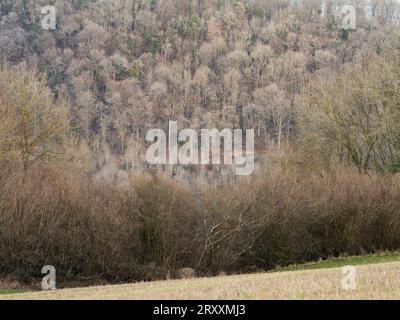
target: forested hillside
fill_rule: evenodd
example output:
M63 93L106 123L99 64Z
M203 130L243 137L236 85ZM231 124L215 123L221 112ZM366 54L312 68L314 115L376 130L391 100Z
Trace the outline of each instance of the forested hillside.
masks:
M327 83L339 81L338 74L346 69L348 73L361 72L364 67L379 64L378 60L398 46L398 30L393 18L398 9L395 1L354 1L357 11L357 29L353 31L341 31L335 7L341 2L326 1L322 7L320 1L253 0L249 1L219 0L96 0L52 1L26 0L17 1L3 0L0 5L1 18L0 33L0 53L11 66L24 63L47 77L49 87L56 96L66 97L69 101L69 119L70 133L97 154L96 160L116 156L118 165L139 166L146 132L152 128L166 128L169 120L177 120L182 128L251 128L256 130L256 145L259 150L276 150L293 143L297 137L298 129L296 99L307 91L309 83L316 79L323 79ZM57 9L57 30L44 31L40 26L42 6L53 3ZM356 154L353 161L360 167L369 166L371 161L363 162ZM340 99L343 88L337 88L333 95ZM107 161L98 161L98 167L103 167ZM392 166L397 158L386 162ZM355 83L349 78L350 86Z

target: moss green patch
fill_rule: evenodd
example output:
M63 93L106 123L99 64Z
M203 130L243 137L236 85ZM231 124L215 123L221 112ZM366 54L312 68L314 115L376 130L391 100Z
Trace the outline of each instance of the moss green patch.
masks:
M23 293L28 292L24 290L12 289L0 289L0 295L9 294Z
M360 256L355 256L334 258L303 264L297 264L284 267L279 267L271 271L273 272L306 270L312 269L333 268L342 267L348 265L356 265L373 264L400 261L400 252L384 252L380 253Z

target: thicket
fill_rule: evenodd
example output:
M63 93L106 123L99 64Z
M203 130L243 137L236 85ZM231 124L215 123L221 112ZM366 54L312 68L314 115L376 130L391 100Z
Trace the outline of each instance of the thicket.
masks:
M105 280L111 282L163 279L174 274L181 267L194 267L200 275L215 275L222 271L231 273L270 269L276 266L309 261L334 256L400 249L400 225L398 200L400 196L400 185L398 176L361 175L356 171L340 168L332 172L309 172L297 169L264 169L260 177L231 184L222 183L216 186L179 183L163 175L143 175L132 177L131 181L123 186L94 185L79 174L58 168L42 166L26 176L12 176L2 179L0 189L0 275L13 277L30 282L40 276L41 266L49 264L55 266L60 281Z

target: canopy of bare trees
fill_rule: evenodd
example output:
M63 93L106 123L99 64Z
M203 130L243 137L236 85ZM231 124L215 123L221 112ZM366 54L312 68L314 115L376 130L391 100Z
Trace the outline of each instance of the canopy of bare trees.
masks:
M372 63L368 57L385 60L382 54L395 49L398 33L397 23L399 8L394 1L352 1L357 10L357 30L344 33L340 29L336 9L342 5L342 1L296 1L274 0L261 1L211 0L94 0L54 1L57 11L57 28L53 31L44 31L40 26L42 1L25 0L21 1L2 1L0 5L0 53L10 65L26 64L30 68L35 68L48 78L47 82L54 94L67 96L71 102L70 112L71 130L95 151L108 150L114 155L123 156L133 143L138 147L149 128L167 126L168 120L177 120L182 126L196 128L206 127L256 129L257 149L279 149L297 140L296 102L308 89L309 84L318 83L318 91L314 84L312 105L321 105L319 99L324 99L324 109L306 109L317 119L324 122L328 116L325 112L331 100L354 98L343 82L359 94L370 88L369 80L358 74L348 78L348 71L342 76L337 75L337 70L346 70L355 63ZM348 148L346 154L363 167L370 166L374 154L362 159ZM360 80L358 88L352 88L354 79ZM359 60L362 54L369 55L364 62ZM354 142L365 146L371 142ZM387 161L375 159L381 164Z

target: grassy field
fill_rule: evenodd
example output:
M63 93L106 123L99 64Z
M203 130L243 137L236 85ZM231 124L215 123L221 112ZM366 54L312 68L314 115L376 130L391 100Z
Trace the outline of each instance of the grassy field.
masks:
M25 290L11 289L0 289L0 295L6 295L11 294L22 293L26 292Z
M58 290L51 292L39 292L8 294L1 295L0 299L400 299L400 255L396 253L357 257L343 258L303 265L293 266L274 272L245 275L224 276L213 278L201 278L189 280L176 280L96 287ZM357 274L356 278L357 288L353 290L342 290L342 271L340 267L349 264L357 266Z
M342 267L348 265L356 266L358 265L373 264L391 262L400 262L400 252L381 252L381 253L358 256L356 256L333 258L316 262L312 262L304 264L296 264L285 267L276 268L273 272L280 271L292 271L303 270L318 269L335 268Z

